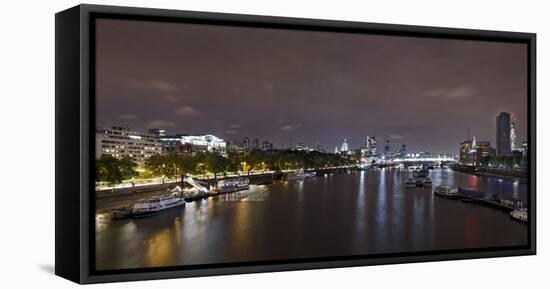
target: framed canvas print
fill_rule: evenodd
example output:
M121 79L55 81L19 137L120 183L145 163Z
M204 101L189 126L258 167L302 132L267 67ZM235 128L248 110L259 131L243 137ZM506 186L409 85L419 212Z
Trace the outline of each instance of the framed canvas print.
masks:
M89 5L80 5L56 14L56 274L79 283L88 283L446 260L535 254L536 191L535 184L535 34L258 16Z

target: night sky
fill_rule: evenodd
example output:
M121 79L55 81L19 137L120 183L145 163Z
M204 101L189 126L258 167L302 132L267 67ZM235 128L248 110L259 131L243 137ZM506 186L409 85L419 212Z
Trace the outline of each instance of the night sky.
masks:
M405 142L412 153L421 149L438 153L458 153L459 143L465 139L468 131L479 141L488 140L495 147L497 113L504 111L511 112L515 118L519 144L526 139L527 115L527 46L523 44L306 31L121 20L98 19L97 23L96 58L97 126L125 126L142 132L150 128L165 128L169 133L212 134L228 140L240 141L246 136L270 141L280 148L301 142L313 147L318 143L330 152L346 138L353 149L364 144L366 136L376 136L379 150L386 139L390 139L392 151Z

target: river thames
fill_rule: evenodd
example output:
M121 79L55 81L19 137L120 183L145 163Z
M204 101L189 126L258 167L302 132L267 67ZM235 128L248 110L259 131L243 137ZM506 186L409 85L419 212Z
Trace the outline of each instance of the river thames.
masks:
M433 196L431 188L404 188L404 182L410 174L406 169L387 168L368 171L358 171L323 175L299 181L279 182L268 185L251 185L249 190L212 197L204 200L187 203L184 208L176 208L159 215L139 219L111 220L99 212L96 218L96 270L219 263L387 253L417 252L421 251L527 245L528 226L511 220L507 213L488 207ZM491 194L519 199L527 203L527 184L516 180L477 176L455 172L449 169L433 169L430 174L434 186L441 185L467 186Z

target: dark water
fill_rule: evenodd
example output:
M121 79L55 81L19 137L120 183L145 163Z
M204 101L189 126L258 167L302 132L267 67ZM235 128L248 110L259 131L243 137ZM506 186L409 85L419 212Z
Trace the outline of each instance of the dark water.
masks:
M435 197L429 188L404 189L403 182L410 174L404 169L383 169L373 171L323 175L311 179L261 186L253 186L247 191L223 195L187 204L185 208L175 209L154 217L112 221L101 215L97 215L96 234L96 269L113 269L283 259L384 253L522 245L527 244L527 226L511 220L508 214L491 208ZM458 186L469 186L482 191L520 199L526 203L528 185L512 180L474 176L437 168L430 173L434 185L451 184Z

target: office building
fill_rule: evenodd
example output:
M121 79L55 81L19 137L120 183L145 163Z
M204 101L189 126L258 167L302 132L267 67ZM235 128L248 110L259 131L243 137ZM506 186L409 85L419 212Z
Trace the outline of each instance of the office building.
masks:
M96 128L96 158L100 158L102 156L109 155L119 159L127 156L133 158L137 163L142 164L149 157L155 154L160 154L162 151L162 145L154 134L137 132L121 127L113 127L111 128Z
M496 119L496 126L497 132L496 139L496 151L498 156L506 156L511 155L512 150L511 149L511 129L510 114L506 112L501 112Z
M388 140L387 139L384 145L384 156L386 157L390 157L390 141Z
M376 154L376 141L375 137L371 137L367 136L367 141L366 139L367 144L367 148L369 151L371 156L375 156Z

